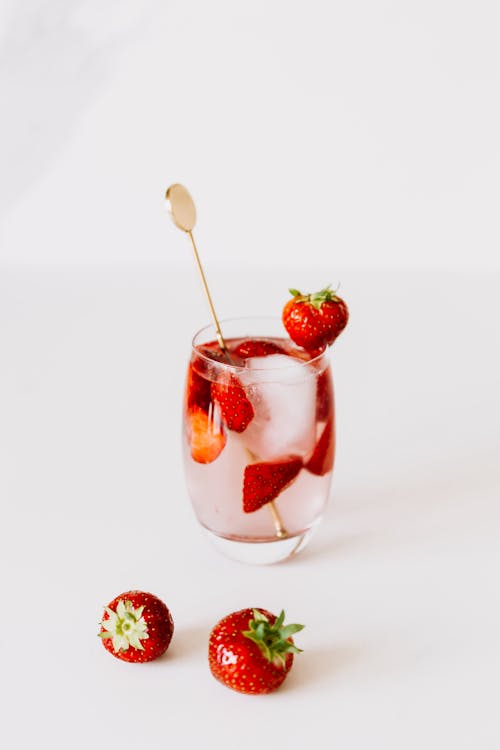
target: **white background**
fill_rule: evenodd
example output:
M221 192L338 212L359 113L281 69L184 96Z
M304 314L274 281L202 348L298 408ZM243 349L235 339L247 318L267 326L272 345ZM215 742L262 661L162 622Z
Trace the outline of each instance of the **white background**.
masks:
M179 251L170 246L166 233L163 194L170 181L186 182L198 203L200 217L199 236L213 261L255 265L319 263L330 256L335 267L443 267L499 266L499 230L496 216L500 197L500 99L499 6L494 0L471 2L437 0L333 3L256 0L249 2L185 0L29 0L4 2L0 19L2 114L0 119L2 240L0 257L15 260L163 260Z
M500 665L499 550L500 360L498 347L500 62L498 4L483 2L199 2L27 1L0 3L0 469L2 602L1 671L3 745L10 749L136 747L298 748L320 742L347 750L499 749L498 701ZM180 458L180 404L190 336L208 317L186 240L169 222L163 195L168 183L182 180L194 194L199 212L198 240L220 316L255 313L278 314L290 285L310 290L338 281L352 313L349 327L332 349L337 399L338 452L331 503L322 526L303 554L291 563L261 568L235 564L217 555L200 534L186 495ZM297 642L304 648L282 690L262 698L240 696L215 683L205 662L208 633L217 620L232 609L254 605L286 610L290 620L307 623ZM95 637L104 603L134 586L155 592L171 607L177 629L166 657L138 667L114 660Z

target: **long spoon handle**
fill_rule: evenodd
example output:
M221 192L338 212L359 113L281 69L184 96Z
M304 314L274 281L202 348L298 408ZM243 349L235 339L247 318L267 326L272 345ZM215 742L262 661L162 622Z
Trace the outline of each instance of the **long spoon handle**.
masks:
M225 342L206 279L194 238L193 232L196 222L196 210L194 202L189 192L183 185L177 183L170 186L166 192L166 198L170 206L171 215L175 225L189 236L192 246L194 256L215 328L217 340L222 350L228 358L229 362L233 362ZM277 537L281 539L288 535L273 500L267 504L272 517ZM257 457L249 452L255 462Z

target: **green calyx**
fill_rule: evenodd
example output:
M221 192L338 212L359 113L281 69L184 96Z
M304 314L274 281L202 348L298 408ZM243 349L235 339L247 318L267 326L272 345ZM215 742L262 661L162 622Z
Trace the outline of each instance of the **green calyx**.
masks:
M108 606L105 610L109 617L100 622L105 631L98 634L103 639L112 639L113 648L115 652L120 650L125 651L131 646L139 650L144 650L141 641L149 638L147 624L143 616L144 605L134 609L133 603L128 600L124 601L120 599L115 611L111 610Z
M318 292L304 295L299 290L291 288L289 290L290 294L295 298L294 301L299 303L302 302L306 302L310 304L315 308L319 310L325 301L333 301L337 302L341 299L336 295L336 291L331 291L331 284Z
M257 644L265 657L269 662L273 662L277 666L285 667L285 654L292 653L301 653L302 650L297 647L288 639L294 634L302 630L304 625L296 624L284 625L285 614L283 609L273 625L265 615L257 609L253 609L253 618L249 622L249 631L243 631L243 635Z

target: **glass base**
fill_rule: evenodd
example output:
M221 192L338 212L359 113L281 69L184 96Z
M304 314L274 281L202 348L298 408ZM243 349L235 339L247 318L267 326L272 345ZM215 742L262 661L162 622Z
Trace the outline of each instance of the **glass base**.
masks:
M296 536L268 541L248 541L236 540L218 536L204 528L205 533L219 552L231 559L248 564L263 565L272 564L283 561L295 555L303 549L310 539L314 532L314 528Z

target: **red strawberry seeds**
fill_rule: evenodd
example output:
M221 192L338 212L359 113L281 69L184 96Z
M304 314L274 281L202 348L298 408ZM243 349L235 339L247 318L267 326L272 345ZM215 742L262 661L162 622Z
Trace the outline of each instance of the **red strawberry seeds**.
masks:
M285 626L283 610L278 617L264 609L244 609L227 615L214 627L210 635L208 652L209 666L214 677L225 685L239 692L250 694L262 694L269 693L277 689L285 679L293 664L294 654L301 652L294 644L291 636L303 629L303 625L294 624Z
M252 405L238 379L235 375L231 374L228 382L213 382L211 388L211 394L213 399L219 404L223 418L228 429L239 433L243 432L252 420L254 416L254 411Z
M257 462L246 466L244 471L243 494L243 509L245 513L252 513L273 500L287 487L291 484L301 470L303 464L301 457L291 456L278 461L268 462Z
M168 608L159 598L149 593L135 590L126 592L115 598L105 609L101 623L101 630L99 635L105 648L117 658L128 662L139 663L151 661L162 655L168 649L174 630L174 623Z
M282 321L291 339L298 345L311 352L319 352L325 347L332 344L345 327L348 321L349 315L347 306L343 300L327 287L316 293L304 295L295 289L290 289L293 298L285 304L282 314Z

